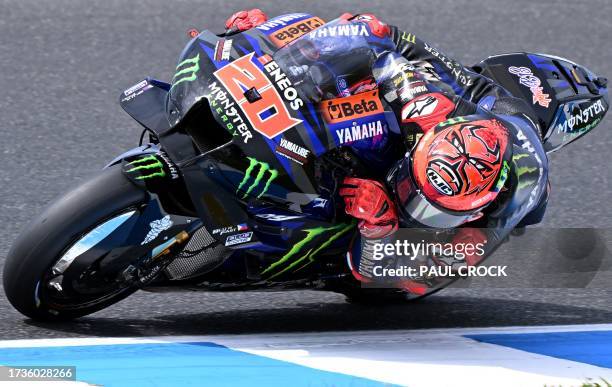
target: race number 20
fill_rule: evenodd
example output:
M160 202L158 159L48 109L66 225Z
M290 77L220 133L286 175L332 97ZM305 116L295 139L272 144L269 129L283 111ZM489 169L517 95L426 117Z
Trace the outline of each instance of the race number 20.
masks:
M214 73L215 77L220 81L240 107L250 123L253 129L270 139L275 137L301 122L301 120L293 118L290 114L280 94L266 75L253 61L255 53L251 53L232 62ZM261 97L251 102L245 96L245 91L255 88Z

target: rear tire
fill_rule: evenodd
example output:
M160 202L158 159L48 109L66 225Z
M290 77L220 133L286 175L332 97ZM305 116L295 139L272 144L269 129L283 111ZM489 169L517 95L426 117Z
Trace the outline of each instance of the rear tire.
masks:
M97 176L71 191L53 203L37 218L29 224L14 243L6 259L3 272L3 286L9 302L21 313L33 319L46 321L71 319L93 313L117 302L133 293L136 288L127 288L95 304L63 310L52 306L39 290L39 285L64 251L77 241L80 237L107 219L128 209L145 203L147 193L126 179L118 165L105 170Z

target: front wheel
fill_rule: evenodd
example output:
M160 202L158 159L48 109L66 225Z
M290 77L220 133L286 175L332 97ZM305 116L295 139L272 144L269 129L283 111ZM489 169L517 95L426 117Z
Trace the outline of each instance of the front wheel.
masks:
M103 239L114 228L118 227L140 206L147 201L147 193L126 179L120 167L116 166L105 170L99 175L68 193L55 202L27 226L13 245L7 256L3 272L3 284L6 295L11 304L24 315L37 320L58 320L74 318L92 313L115 303L133 293L138 288L112 278L105 278L101 275L96 276L96 266L92 265L78 275L66 280L59 274L75 257Z

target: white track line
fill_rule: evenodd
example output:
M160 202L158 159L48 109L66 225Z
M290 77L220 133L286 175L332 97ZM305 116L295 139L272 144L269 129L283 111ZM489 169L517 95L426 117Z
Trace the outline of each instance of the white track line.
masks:
M80 338L0 341L1 348L66 346L196 342L211 342L226 346L232 349L322 370L358 376L393 384L413 386L537 386L551 385L574 386L583 384L588 378L612 380L612 370L583 363L560 359L501 346L474 341L462 336L478 334L547 333L555 332L612 331L612 324L531 327L510 327L369 331L327 332L233 335L149 337L141 338Z
M313 332L295 333L253 334L219 335L185 336L166 336L132 337L125 338L121 337L91 337L36 339L0 340L0 348L64 346L101 345L161 343L174 342L217 342L221 340L228 342L236 340L242 343L255 342L268 342L278 339L285 342L287 337L297 337L303 338L324 336L329 339L351 336L356 338L372 336L379 337L400 332L405 333L432 334L440 333L462 335L482 334L527 333L569 332L592 331L612 331L612 324L585 324L581 325L531 326L472 328L444 328L409 330L344 331Z

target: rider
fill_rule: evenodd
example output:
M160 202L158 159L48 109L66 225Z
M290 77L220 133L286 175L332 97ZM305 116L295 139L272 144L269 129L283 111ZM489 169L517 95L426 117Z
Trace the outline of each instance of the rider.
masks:
M352 15L346 14L340 17L352 22L367 24L373 35L390 38L394 45L392 61L404 61L403 72L379 84L385 99L394 107L409 151L390 171L385 182L359 178L346 178L340 192L345 201L347 213L359 220L361 240L348 255L348 260L355 277L365 283L376 280L372 268L379 263L372 254L374 244L391 239L398 228L455 229L454 242L468 239L486 241L491 251L515 228L537 223L542 220L548 197L548 161L542 145L540 128L531 108L524 100L515 98L490 79L467 68L413 35L381 22L372 14ZM227 34L254 28L268 19L260 9L235 13L226 22ZM411 279L403 285L415 293L422 293L427 289ZM482 257L465 258L468 265L477 263ZM458 227L483 227L482 231ZM437 260L436 264L453 264L452 262Z

